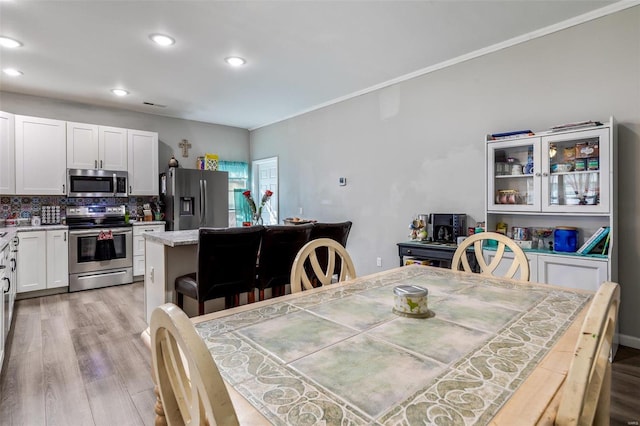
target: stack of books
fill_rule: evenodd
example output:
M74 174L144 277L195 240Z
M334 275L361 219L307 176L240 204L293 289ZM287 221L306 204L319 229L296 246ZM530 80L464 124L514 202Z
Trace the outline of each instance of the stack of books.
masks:
M608 253L608 249L610 237L610 230L608 226L603 226L598 229L577 251L577 253L584 254L600 254L605 255Z
M501 133L495 133L490 135L490 140L503 140L514 139L525 136L531 136L535 134L530 130L516 130L518 131L513 131Z
M568 123L554 126L549 129L552 132L567 130L571 130L589 127L602 126L602 123L598 121L582 121L578 122Z

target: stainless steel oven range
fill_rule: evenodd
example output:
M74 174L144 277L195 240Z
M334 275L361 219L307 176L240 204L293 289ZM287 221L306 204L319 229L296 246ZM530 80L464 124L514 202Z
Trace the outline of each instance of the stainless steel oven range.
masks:
M69 227L69 292L98 288L113 285L127 284L133 282L132 229L130 224L125 222L125 206L83 206L73 207L69 206L67 210L67 223Z

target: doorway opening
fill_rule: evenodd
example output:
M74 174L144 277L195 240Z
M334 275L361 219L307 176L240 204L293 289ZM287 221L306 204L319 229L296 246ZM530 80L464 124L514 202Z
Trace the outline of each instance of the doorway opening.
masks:
M278 224L279 220L278 210L279 212L278 170L278 157L265 158L267 159L256 160L252 162L252 185L256 203L260 203L263 196L266 190L272 191L273 195L263 208L262 215L263 224L268 225Z

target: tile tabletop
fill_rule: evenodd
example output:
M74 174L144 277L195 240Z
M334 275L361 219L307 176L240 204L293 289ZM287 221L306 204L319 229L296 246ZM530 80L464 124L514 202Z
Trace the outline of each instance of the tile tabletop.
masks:
M381 425L428 424L486 424L540 361L590 299L589 294L552 287L484 277L476 274L461 274L442 269L418 266L400 268L382 274L356 279L350 284L298 296L196 324L196 328L205 341L224 379L262 413L273 424ZM398 316L393 313L393 287L401 284L419 285L429 289L429 307L435 314L433 318L417 319Z

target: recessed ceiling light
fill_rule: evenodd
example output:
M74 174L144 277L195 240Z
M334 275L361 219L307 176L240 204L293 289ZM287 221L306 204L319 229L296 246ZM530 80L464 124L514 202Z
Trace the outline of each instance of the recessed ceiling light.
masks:
M2 70L4 73L10 76L19 76L24 74L20 71L16 69L10 68L6 68Z
M22 46L22 45L23 44L16 40L7 37L1 36L0 37L0 46L11 48L14 48Z
M112 89L111 91L114 95L119 96L125 96L129 94L130 93L126 90L122 89Z
M172 38L166 35L160 34L152 34L148 37L157 44L163 46L169 46L175 44L175 40Z
M246 64L246 60L244 58L238 57L229 57L225 58L225 60L229 65L237 67L237 66L241 66L245 64Z

